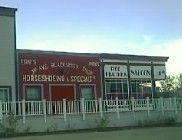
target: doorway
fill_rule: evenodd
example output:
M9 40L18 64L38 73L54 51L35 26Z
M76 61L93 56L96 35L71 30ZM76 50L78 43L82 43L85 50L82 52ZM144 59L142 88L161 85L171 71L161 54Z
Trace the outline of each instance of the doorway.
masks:
M60 101L64 99L69 100L74 100L74 86L72 85L52 85L51 88L51 100L54 101Z

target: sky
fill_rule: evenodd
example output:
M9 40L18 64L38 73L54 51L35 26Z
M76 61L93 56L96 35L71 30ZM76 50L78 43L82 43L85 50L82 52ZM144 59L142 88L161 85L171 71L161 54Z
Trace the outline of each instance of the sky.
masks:
M51 50L56 51L95 53L111 53L130 54L141 55L164 56L170 57L166 65L167 75L177 75L182 72L182 17L182 0L0 0L0 5L10 7L17 8L16 18L17 40L17 49Z

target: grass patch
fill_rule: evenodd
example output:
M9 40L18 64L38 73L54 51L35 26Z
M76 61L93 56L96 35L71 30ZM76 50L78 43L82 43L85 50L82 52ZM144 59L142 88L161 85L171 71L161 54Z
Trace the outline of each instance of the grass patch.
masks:
M178 118L170 116L166 116L164 117L160 117L153 119L149 119L139 120L138 122L138 126L141 127L146 127L161 126L170 126L175 124L177 119Z

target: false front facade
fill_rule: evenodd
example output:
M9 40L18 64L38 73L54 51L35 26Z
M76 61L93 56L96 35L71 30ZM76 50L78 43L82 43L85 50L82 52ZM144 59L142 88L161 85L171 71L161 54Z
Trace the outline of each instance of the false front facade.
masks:
M81 98L84 98L88 100L92 100L97 99L100 95L100 78L99 57L92 55L91 56L84 54L64 53L54 52L36 51L18 50L19 84L19 100L25 99L29 101L36 100L42 100L42 99L58 101L63 99L72 100L77 100Z

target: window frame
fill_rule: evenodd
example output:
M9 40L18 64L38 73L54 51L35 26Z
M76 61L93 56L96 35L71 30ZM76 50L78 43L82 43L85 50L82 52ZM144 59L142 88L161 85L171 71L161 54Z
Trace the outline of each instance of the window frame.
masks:
M4 102L8 102L12 101L12 97L11 86L0 86L0 89L4 89L2 90L7 89L8 91L8 101L1 101Z
M81 88L84 87L91 87L93 90L93 100L97 99L96 86L96 84L80 84L79 87L79 98L81 98Z
M131 85L130 90L131 88L131 96L136 95L138 97L139 94L143 95L141 96L147 95L151 95L151 98L153 96L152 83L152 79L131 79L130 81ZM150 83L150 93L149 90L146 92L145 91L144 87L145 88L143 85L148 83L149 83ZM134 82L136 91L134 93L133 91L133 87L132 86ZM141 88L140 90L140 86L141 84Z
M108 96L112 96L111 97L115 95L117 97L121 96L121 98L127 98L125 97L126 95L128 99L129 95L129 80L127 79L105 79L105 85L104 83L105 89L105 94L106 100ZM112 83L116 85L116 89L115 91L117 92L113 92L111 91L112 89L111 83L112 85ZM108 88L107 88L109 85L110 83L110 92L108 92ZM119 89L117 88L120 87Z
M43 85L41 84L24 84L23 87L23 98L26 102L26 87L40 87L40 100L41 102L44 98L43 91Z

